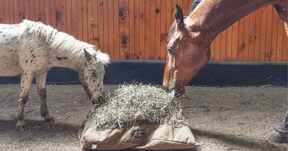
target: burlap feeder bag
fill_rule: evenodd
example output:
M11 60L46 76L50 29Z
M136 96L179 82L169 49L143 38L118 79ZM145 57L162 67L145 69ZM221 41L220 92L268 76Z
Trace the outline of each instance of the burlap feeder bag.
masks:
M139 85L123 85L118 88L104 97L104 103L102 102L98 107L94 107L87 116L87 120L81 133L80 140L81 149L84 150L96 149L101 150L105 149L110 150L139 149L152 150L183 149L194 149L197 145L194 136L189 127L185 123L185 119L183 115L179 104L174 99L174 95L163 90L162 89L147 85Z

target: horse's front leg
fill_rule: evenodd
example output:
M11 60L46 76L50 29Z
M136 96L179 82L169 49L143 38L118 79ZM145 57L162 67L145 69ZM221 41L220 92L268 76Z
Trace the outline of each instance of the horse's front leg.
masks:
M276 142L283 143L288 143L288 110L287 110L284 118L281 124L276 128L277 134L275 140Z
M277 135L276 141L282 143L288 143L288 111L287 109L285 116L283 120L280 124L279 128L276 129L277 133L278 131L278 137ZM278 14L284 23L284 28L287 35L288 37L288 1L280 1L283 3L275 4L274 7Z
M19 97L17 101L17 122L16 127L19 128L23 128L23 126L27 123L24 120L24 109L25 105L27 102L29 98L29 90L30 90L33 78L33 73L31 72L24 72L21 76L20 93L18 97Z
M52 122L54 121L53 117L50 116L47 104L47 92L46 85L47 73L46 71L44 72L37 73L35 78L36 78L37 91L39 96L40 96L41 105L40 106L40 110L41 116L44 120L48 122Z

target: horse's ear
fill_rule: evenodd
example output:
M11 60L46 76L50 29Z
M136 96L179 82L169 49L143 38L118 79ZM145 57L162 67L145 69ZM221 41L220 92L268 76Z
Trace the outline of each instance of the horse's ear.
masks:
M84 50L84 54L87 61L90 61L92 59L92 55L85 49Z
M175 18L178 25L185 23L184 22L184 17L183 12L180 6L178 5L176 5L176 9Z

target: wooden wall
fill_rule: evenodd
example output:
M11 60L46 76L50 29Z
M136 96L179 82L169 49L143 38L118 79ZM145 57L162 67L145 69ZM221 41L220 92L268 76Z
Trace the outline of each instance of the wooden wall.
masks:
M174 8L176 3L182 5L186 13L187 13L191 5L192 0L0 0L0 23L19 23L23 18L42 21L55 27L60 30L67 32L83 40L94 44L107 52L115 59L164 59L166 54L165 50L166 44L165 38L173 19ZM212 49L212 60L219 61L288 61L288 39L284 31L283 24L272 7L268 6L259 10L244 18L219 35L213 44Z

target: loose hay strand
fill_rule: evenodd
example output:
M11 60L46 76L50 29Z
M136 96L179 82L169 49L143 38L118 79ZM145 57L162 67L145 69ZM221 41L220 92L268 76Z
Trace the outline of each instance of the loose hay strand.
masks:
M115 127L120 128L132 126L141 122L149 123L153 124L158 123L174 123L183 120L183 117L178 115L181 111L179 104L174 98L174 92L167 93L164 89L149 85L137 84L133 84L131 85L121 85L116 90L112 91L105 92L103 98L105 103L100 106L95 108L90 114L90 120L92 120L97 128L111 128Z

